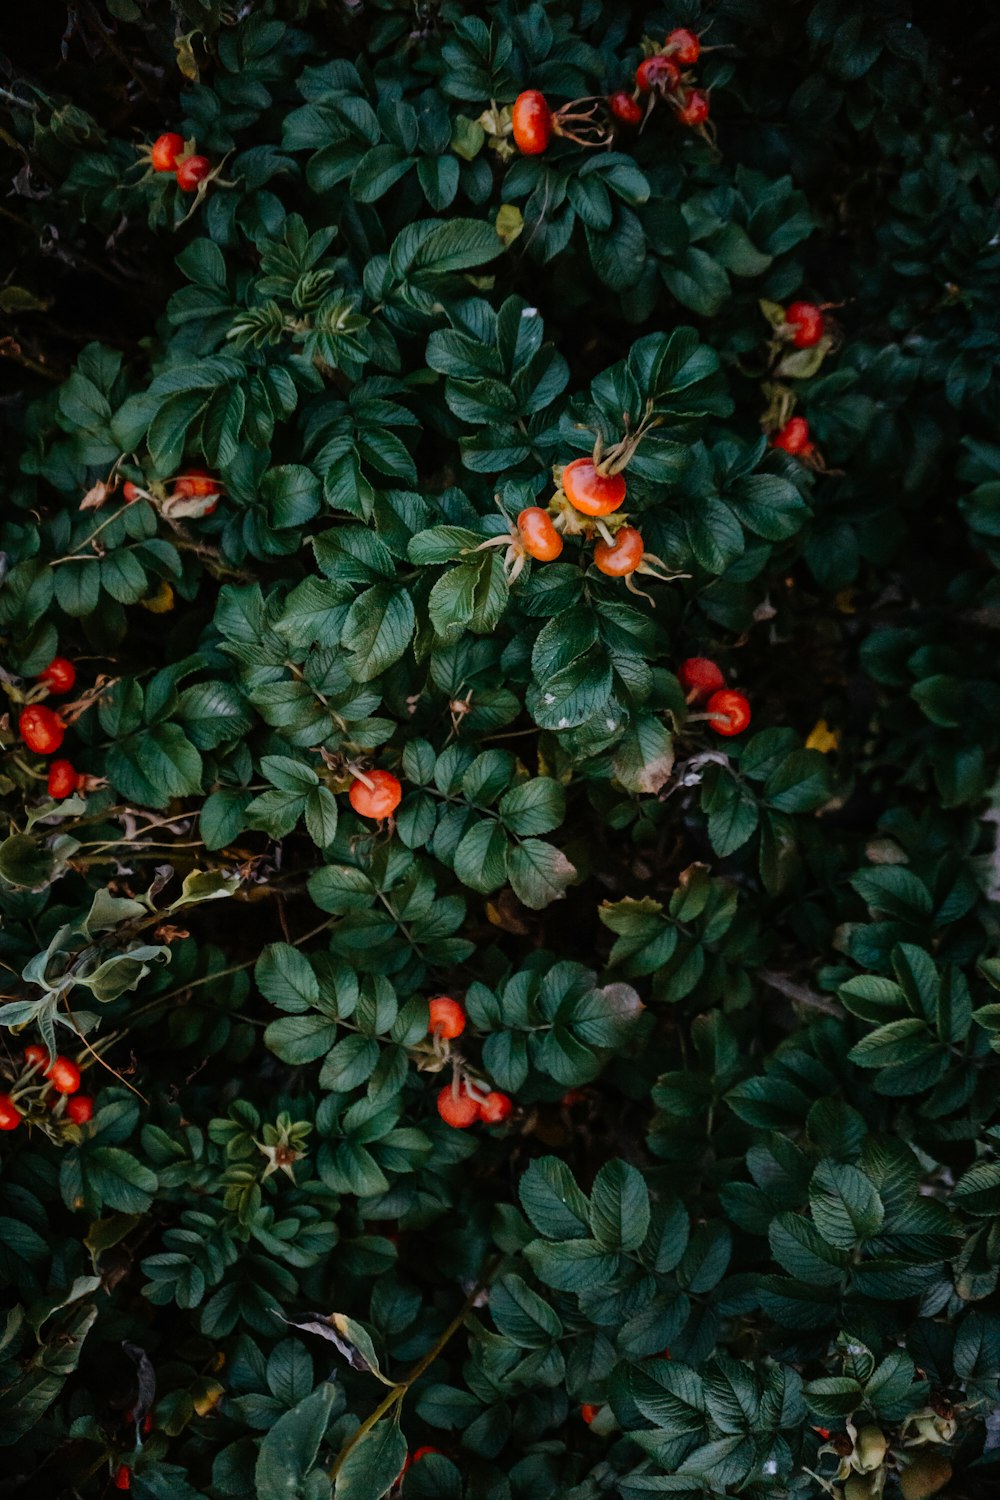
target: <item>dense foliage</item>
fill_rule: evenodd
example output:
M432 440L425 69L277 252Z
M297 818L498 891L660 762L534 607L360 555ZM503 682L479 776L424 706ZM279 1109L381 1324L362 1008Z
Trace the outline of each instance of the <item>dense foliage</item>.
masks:
M1000 173L973 75L996 27L965 35L897 0L672 0L659 9L591 1L90 0L45 10L0 68L4 178L0 351L8 424L0 533L0 913L0 1266L10 1309L0 1327L0 1494L273 1500L597 1500L601 1496L987 1500L1000 1486L1000 1006L998 809L1000 565ZM626 502L593 520L571 498L591 453ZM700 36L700 57L680 73L665 40L679 26ZM722 669L717 699L691 678L694 657ZM510 110L526 89L536 100L515 145Z

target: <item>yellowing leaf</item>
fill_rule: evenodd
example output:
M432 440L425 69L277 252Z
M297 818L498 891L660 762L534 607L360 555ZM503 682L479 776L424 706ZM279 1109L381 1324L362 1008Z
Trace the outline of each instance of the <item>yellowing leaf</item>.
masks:
M200 77L198 65L193 50L192 39L198 32L192 32L175 38L174 45L177 52L177 61L178 67L184 77L192 82L197 83Z
M524 224L523 216L519 208L512 204L503 204L498 211L495 223L496 232L505 245L509 245L523 232Z
M168 612L175 607L175 593L171 585L165 581L161 581L153 595L140 601L143 608L150 612L157 614Z
M839 745L839 738L836 732L831 730L825 719L820 718L814 726L805 742L805 748L818 751L825 754L838 749Z

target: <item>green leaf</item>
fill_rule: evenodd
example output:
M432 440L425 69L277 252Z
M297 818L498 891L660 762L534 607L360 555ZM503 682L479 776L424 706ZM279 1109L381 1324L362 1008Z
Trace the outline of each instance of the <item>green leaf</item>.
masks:
M308 1500L305 1482L316 1461L337 1393L335 1385L328 1381L320 1385L303 1401L280 1417L265 1434L258 1453L254 1474L257 1500Z
M348 658L347 669L356 682L368 682L378 676L403 655L415 629L415 614L409 592L393 583L380 583L360 594L352 606L344 623L342 638L353 654Z
M534 1160L521 1178L518 1191L523 1209L537 1230L553 1239L588 1236L590 1232L590 1218L588 1202L569 1170L558 1158L549 1156Z
M876 1188L859 1169L851 1165L825 1160L818 1164L810 1185L810 1203L817 1230L830 1245L842 1250L852 1250L877 1234L883 1224L884 1210Z
M338 1500L379 1500L392 1488L404 1465L407 1454L407 1442L398 1425L390 1417L379 1422L350 1449L337 1474L334 1492Z
M538 839L528 837L509 850L507 865L510 882L518 898L531 909L541 909L563 896L567 887L576 877L576 869L561 851Z
M107 774L125 798L141 805L157 808L166 807L171 798L193 794L201 789L202 761L198 751L177 724L163 723L128 737L108 749Z
M596 1238L606 1249L628 1251L636 1250L645 1239L650 1223L650 1206L648 1190L642 1176L636 1168L622 1161L615 1160L605 1164L597 1174L591 1196L590 1222Z
M549 777L537 777L512 787L501 799L497 810L505 825L513 833L524 836L549 832L561 824L565 811L565 791L559 783Z
M617 1272L619 1264L618 1256L607 1251L597 1240L581 1239L554 1242L535 1240L525 1248L525 1255L532 1268L542 1281L557 1290L571 1292L587 1292L606 1285Z

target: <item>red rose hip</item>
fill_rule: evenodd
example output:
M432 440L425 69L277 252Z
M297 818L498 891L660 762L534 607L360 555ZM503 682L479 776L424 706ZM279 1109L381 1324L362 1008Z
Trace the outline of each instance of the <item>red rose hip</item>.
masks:
M45 755L53 754L61 746L65 733L65 727L58 715L52 710L43 705L34 704L25 708L19 716L18 725L20 735L26 746L35 753Z
M751 719L751 712L749 702L743 694L733 690L723 690L715 693L707 700L706 711L710 716L710 726L717 734L728 737L738 735L747 728Z
M16 1129L21 1122L22 1116L11 1096L7 1094L0 1094L0 1131L10 1131Z
M466 1024L466 1015L461 1005L449 996L436 996L429 1001L429 1032L449 1040L457 1037L464 1031Z
M637 68L635 78L637 86L641 93L648 94L655 91L661 93L673 92L680 82L680 70L672 58L657 54L643 60Z
M565 465L561 475L561 484L564 492L571 505L580 513L593 517L607 515L618 509L624 502L626 494L626 483L622 474L602 475L597 472L591 458L580 457Z
M802 417L793 417L770 439L770 446L782 450L792 456L805 457L813 452L814 446L811 440L808 422Z
M616 578L629 576L636 571L642 561L644 550L643 538L635 527L625 526L618 531L611 545L602 540L595 547L594 557L595 565L599 571L609 577Z
M211 171L211 164L208 158L200 155L193 155L178 163L176 170L176 178L178 187L184 192L192 192L196 190L199 184L207 178Z
M94 1108L93 1098L82 1093L77 1093L67 1100L66 1117L74 1124L81 1125L91 1120Z
M699 37L687 28L676 28L669 33L665 40L664 46L666 51L684 68L691 67L697 62L701 50Z
M520 512L517 519L517 528L523 550L533 559L544 562L551 561L558 557L563 549L563 540L556 529L551 518L545 510L539 507L528 507Z
M180 135L174 132L168 132L160 135L154 142L151 149L151 162L155 171L162 173L176 171L178 158L184 150L184 140Z
M54 1061L46 1071L46 1075L49 1079L52 1087L61 1094L74 1094L79 1090L80 1082L80 1071L78 1067L72 1060L60 1055Z
M798 348L807 348L816 345L822 337L825 329L825 322L822 311L817 305L802 301L795 301L785 309L786 324L794 330L792 343Z
M490 1125L501 1124L512 1114L513 1104L508 1095L498 1091L491 1091L479 1104L479 1117L485 1123Z
M644 112L642 107L627 90L619 90L609 96L608 103L611 114L621 123L632 126L637 125L642 121Z
M478 1121L480 1117L479 1105L463 1087L457 1095L453 1091L452 1086L448 1085L440 1090L437 1101L438 1113L443 1121L454 1128L465 1129Z
M700 696L713 693L725 687L725 677L716 663L707 658L693 657L682 662L678 670L678 678L686 693L695 693Z
M59 759L51 763L48 774L47 787L49 796L54 800L62 800L72 795L78 788L81 779L79 774L69 760Z
M515 101L512 113L512 129L514 141L521 153L527 155L543 154L549 143L553 132L553 121L552 112L542 93L537 90L522 91Z
M45 681L53 692L61 694L69 692L74 686L76 679L75 665L65 657L55 656L40 675L40 680Z
M222 487L221 482L204 468L195 467L187 470L173 481L174 494L185 498L206 497L219 492Z
M696 128L702 125L707 121L710 112L708 96L700 90L689 90L678 111L678 118L685 125L691 128Z
M377 769L365 773L370 786L360 779L354 780L349 791L349 800L352 807L359 816L381 821L388 817L394 812L402 797L402 788L398 778L389 772Z

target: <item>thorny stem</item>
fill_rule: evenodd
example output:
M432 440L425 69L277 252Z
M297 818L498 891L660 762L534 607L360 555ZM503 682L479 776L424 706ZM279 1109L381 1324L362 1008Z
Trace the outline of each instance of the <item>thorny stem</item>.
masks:
M351 1451L391 1409L400 1405L411 1387L439 1356L461 1327L488 1280L488 1275L470 1291L458 1312L432 1346L401 1381L394 1385L374 1410L361 1424L339 1453L329 1473L330 1480L335 1479Z

